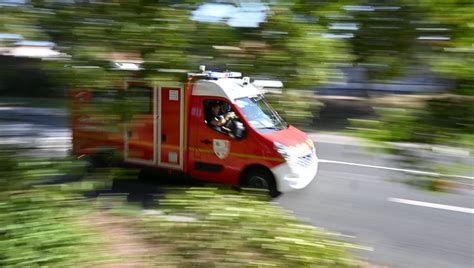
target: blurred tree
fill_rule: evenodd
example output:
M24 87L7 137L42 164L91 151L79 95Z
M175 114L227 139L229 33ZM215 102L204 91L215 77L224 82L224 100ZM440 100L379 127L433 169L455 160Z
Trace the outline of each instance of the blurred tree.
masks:
M419 2L420 7L424 9L427 14L427 18L436 26L432 28L428 28L429 30L436 29L446 30L447 34L440 34L445 39L437 40L432 40L430 44L432 48L429 55L427 56L434 70L439 73L456 79L457 85L451 92L466 95L474 95L474 2L467 0L428 0Z
M413 70L429 68L439 77L454 81L446 84L447 94L433 94L418 98L399 97L395 103L386 102L378 103L376 108L380 117L378 121L364 120L354 120L354 124L358 129L359 134L376 141L392 141L450 145L473 151L474 147L474 29L474 5L473 1L447 0L433 0L415 1L396 0L392 1L358 1L358 6L350 6L345 8L360 27L351 42L357 57L356 63L368 66L371 79L389 78ZM440 172L437 160L427 158L424 154L404 147L399 148L393 143L389 151L399 156L402 167L408 164L407 168L430 170ZM439 189L438 185L446 178L428 178L424 177L422 185L428 184L430 189ZM458 167L443 163L441 173L457 173L462 172Z
M323 1L298 1L302 3L318 3L317 12L320 24L325 25L334 37L345 38L351 45L353 57L352 63L364 67L368 72L370 80L385 80L395 78L401 74L409 72L417 68L424 68L428 66L440 76L456 80L459 84L450 90L454 93L473 94L472 74L474 73L473 55L474 31L474 5L472 1L454 0L434 0L418 1L396 0L340 0L328 11L329 5ZM309 6L317 4L300 4L299 9L307 13L314 9Z
M20 5L5 9L13 14L24 12L30 21L25 23L25 28L35 28L44 36L49 36L58 49L71 56L63 61L49 61L44 63L44 69L51 73L69 88L74 87L105 88L121 84L123 77L133 75L149 78L174 79L187 71L197 70L197 66L204 64L211 68L239 71L251 76L281 79L285 83L286 89L297 89L309 87L339 75L335 67L351 59L347 43L342 40L325 36L328 30L315 19L322 10L333 10L339 5L330 2L314 5L311 1L307 2L268 1L261 5L257 12L251 8L249 13L266 18L256 27L232 27L228 17L214 22L202 22L193 19L193 13L209 1L150 1L146 0L82 1L51 1L33 0L30 5ZM110 69L113 60L129 60L144 61L144 67L141 71L132 73ZM302 103L302 107L295 107L295 112L305 108L304 116L309 115L309 123L317 110L313 98L304 100L312 104ZM215 4L245 10L245 1L229 1Z
M28 18L24 23L25 29L38 31L37 39L49 35L62 51L72 56L66 63L71 66L96 66L101 68L81 68L61 70L61 64L53 63L48 67L73 85L102 87L114 83L123 73L109 71L110 60L129 57L146 62L143 75L157 75L156 69L172 69L195 70L198 65L204 63L214 66L248 72L253 75L262 75L280 77L291 87L299 87L308 86L325 81L336 64L347 60L350 56L344 43L339 40L327 38L322 35L327 30L301 11L303 7L309 4L272 1L267 4L266 21L256 28L232 27L224 22L202 23L192 20L191 12L207 1L150 1L144 0L122 1L49 1L33 0L30 5L20 5L4 9L10 14L23 14L10 17L13 22L23 17Z
M474 113L469 107L474 107L473 98L466 95L474 95L474 49L474 4L470 1L427 0L423 1L391 0L340 0L333 7L324 1L299 1L298 12L319 18L319 23L326 26L333 37L347 40L351 46L353 56L352 65L361 66L367 71L370 81L390 80L417 71L423 73L430 69L440 78L446 78L455 82L445 84L449 93L459 94L464 96L435 96L424 98L424 102L414 107L397 104L405 109L402 113L407 116L394 117L389 113L381 113L382 124L376 124L380 127L376 135L376 139L430 143L447 143L454 144L458 141L472 143L472 135L474 128ZM311 3L317 3L318 8L311 8Z
M292 87L310 86L325 80L336 73L333 67L350 62L366 66L373 78L393 77L405 68L422 61L431 63L434 70L461 80L472 80L472 25L474 10L471 1L428 0L415 2L404 0L350 0L328 1L300 0L290 1L270 1L266 3L266 19L258 28L230 27L225 21L202 23L192 20L191 13L206 1L193 0L181 1L116 0L112 1L50 1L34 0L29 4L20 4L0 7L5 15L0 18L0 31L21 34L28 39L47 39L48 35L63 51L72 56L71 64L81 64L108 67L113 53L128 53L144 60L149 71L157 68L193 70L199 63L209 63L225 68L233 67L255 74L264 74L282 77ZM111 80L110 73L84 71L86 80L90 80L90 73L98 78L95 82ZM471 90L462 86L457 92L465 92ZM439 38L426 38L428 34ZM238 1L232 3L237 6L242 4ZM80 77L75 70L74 78Z
M54 73L68 85L102 88L119 83L120 78L131 74L109 69L112 60L132 59L146 62L139 75L149 77L158 75L163 78L174 77L168 72L157 72L157 70L195 70L198 65L202 64L240 71L255 76L278 77L290 88L305 88L339 76L336 67L349 64L361 65L368 69L371 79L384 79L393 77L408 69L428 64L437 72L457 81L453 93L472 94L473 86L473 6L471 1L451 0L429 0L416 2L405 0L319 0L271 1L265 2L265 20L257 27L230 27L225 19L214 22L199 22L192 19L192 12L208 1L191 0L183 1L116 0L112 1L51 1L33 0L28 4L20 4L0 7L2 12L9 15L0 17L2 31L23 34L25 38L44 39L48 36L57 44L59 49L72 57L64 61L46 62L45 68ZM64 68L65 63L69 66L80 66L88 68ZM228 3L238 6L243 4L237 1Z

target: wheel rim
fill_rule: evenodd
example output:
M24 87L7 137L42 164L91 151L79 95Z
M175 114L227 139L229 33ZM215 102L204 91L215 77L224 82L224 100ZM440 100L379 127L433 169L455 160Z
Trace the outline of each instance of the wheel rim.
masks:
M268 182L263 178L259 176L252 176L249 180L249 186L253 188L266 189L268 189Z

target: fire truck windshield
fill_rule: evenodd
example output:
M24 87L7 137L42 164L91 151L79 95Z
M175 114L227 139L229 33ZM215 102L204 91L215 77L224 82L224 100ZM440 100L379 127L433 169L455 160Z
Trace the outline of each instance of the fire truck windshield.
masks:
M235 103L236 103L251 126L253 128L260 132L260 133L265 134L281 130L287 128L288 124L267 102L263 95L260 95L255 97L247 97L236 99Z

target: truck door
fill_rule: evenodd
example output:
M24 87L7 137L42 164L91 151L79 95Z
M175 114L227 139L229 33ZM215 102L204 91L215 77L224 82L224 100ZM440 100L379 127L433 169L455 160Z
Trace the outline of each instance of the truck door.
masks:
M190 134L190 139L194 148L194 152L190 159L190 166L191 176L201 180L212 181L230 184L238 184L240 172L247 162L245 159L246 154L246 140L237 140L231 137L226 133L211 127L206 120L207 115L210 111L209 104L217 101L223 104L229 105L228 101L221 99L216 99L201 97L196 97L193 103L193 107L199 107L199 109L194 109L192 116L192 128Z
M159 116L158 139L158 166L176 169L183 170L184 159L183 155L184 141L184 92L182 84L159 84L158 89L158 112Z
M146 86L143 82L129 82L128 85L125 96L124 107L121 107L125 112L126 121L124 139L124 157L125 161L130 162L146 164L153 164L155 161L156 141L156 108L153 101L154 97L154 88Z

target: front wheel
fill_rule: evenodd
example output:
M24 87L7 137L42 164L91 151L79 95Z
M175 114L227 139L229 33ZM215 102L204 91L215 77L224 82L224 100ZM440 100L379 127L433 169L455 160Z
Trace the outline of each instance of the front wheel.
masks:
M251 170L244 175L244 186L251 188L258 189L264 189L269 191L269 195L272 197L276 197L281 193L279 192L278 192L274 178L271 172L263 170Z

